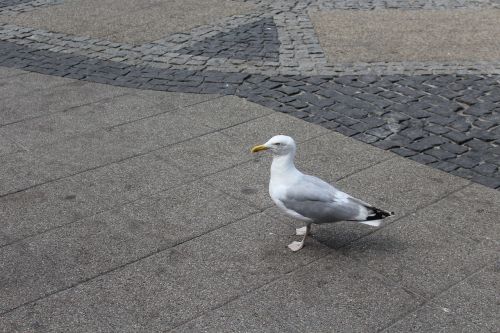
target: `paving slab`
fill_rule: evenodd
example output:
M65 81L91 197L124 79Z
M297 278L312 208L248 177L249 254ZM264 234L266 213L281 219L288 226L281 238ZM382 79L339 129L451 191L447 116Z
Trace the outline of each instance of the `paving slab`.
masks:
M26 74L26 72L18 69L8 67L0 66L0 78L6 78L11 77L11 78L16 76Z
M338 133L332 133L312 139L298 146L296 158L296 166L302 171L320 178L328 182L336 181L349 175L360 171L385 160L391 159L395 157L392 153L373 147L368 148L365 144L350 139Z
M239 139L250 144L249 149L254 145L259 144L263 144L273 136L280 134L292 136L298 144L299 143L320 135L330 133L327 129L317 126L308 126L303 122L286 115L275 113L273 114L250 121L221 131L222 133Z
M37 146L46 145L81 134L116 125L141 119L161 112L155 103L130 95L122 95L60 112L50 114L16 123L2 127L2 131L6 133L11 139L21 144L27 149L31 149Z
M425 219L417 213L377 230L344 248L343 253L362 264L372 268L392 280L426 298L432 298L493 261L494 254L488 249L474 241L437 226L425 225Z
M213 174L203 180L248 204L261 210L265 209L274 204L269 196L268 188L269 178L270 163L269 159L263 158L255 158L247 162L226 170Z
M332 63L347 63L359 61L367 62L390 61L435 61L498 60L498 54L500 30L492 25L500 19L500 10L496 9L474 10L389 10L370 11L343 11L315 12L311 16L321 44ZM468 30L469 26L474 26L474 31Z
M28 90L31 94L35 90L47 90L59 86L78 81L65 78L54 77L47 81L47 76L41 74L22 71L17 72L17 71L3 76L0 72L0 99L4 99L25 94Z
M4 314L0 318L0 330L30 331L38 328L47 331L58 331L68 329L78 332L102 330L126 330L133 326L135 330L157 331L172 328L207 311L274 280L292 270L326 255L329 250L318 246L299 253L291 253L283 244L290 240L290 228L283 224L271 222L263 215L255 215L211 232L118 269ZM185 200L179 200L177 204L182 206Z
M0 129L0 156L3 155L16 152L22 150L21 148L12 141L9 135L7 135L3 129Z
M2 283L0 308L9 309L67 287L159 251L164 250L234 221L250 216L255 210L222 194L215 189L199 183L192 183L122 207L118 209L105 212L72 224L67 225L0 249L2 259L2 272L7 272L8 280ZM23 266L17 264L25 258ZM38 269L43 266L43 270Z
M157 104L159 109L163 112L170 111L184 107L195 105L203 102L208 101L219 98L221 96L217 94L196 94L173 92L162 91L146 90L130 89L129 93L140 97L145 100L153 102Z
M496 263L491 265L471 276L437 297L434 301L438 306L446 307L450 311L480 327L493 332L498 331L498 291L500 287L498 276L499 272L498 257Z
M197 176L205 176L220 171L224 169L228 169L251 159L252 157L249 151L250 147L243 141L217 132L212 133L189 140L158 151L157 154L182 169Z
M374 272L359 266L353 266L350 259L335 253L288 274L279 280L261 288L254 293L233 301L214 311L177 328L174 332L232 332L236 331L249 332L289 332L320 331L361 332L376 331L402 314L418 306L419 300ZM386 301L380 302L381 297Z
M104 1L92 0L79 1L75 0L68 0L57 6L50 6L11 17L1 17L2 22L39 28L58 32L95 37L101 37L120 42L133 43L156 40L174 32L183 32L197 26L216 22L218 18L247 12L255 7L250 4L224 0L212 0L201 3L193 0L158 1L152 0L138 2L133 0L108 0Z
M479 242L489 243L493 246L495 242L500 242L500 225L499 221L500 211L500 194L498 191L487 189L482 185L472 184L461 190L453 193L442 200L438 201L427 209L421 212L424 216L424 223L429 224L435 224L472 239ZM462 209L466 207L469 209Z
M268 115L273 112L269 109L259 105L234 96L226 96L201 103L180 110L177 112L196 122L200 123L217 130L231 127L250 120Z
M339 188L373 205L382 207L387 210L396 212L396 216L401 217L419 208L427 205L467 185L468 181L399 157L378 163L372 168L367 169L341 180L336 183Z
M475 325L467 320L462 316L455 312L447 308L434 305L435 304L426 304L426 305L399 321L395 324L387 329L383 330L384 333L410 332L449 333L456 333L478 332L485 333L489 331L483 327Z
M79 81L75 82L70 79L67 84L57 86L50 89L35 90L27 94L22 95L22 97L16 96L8 98L2 100L3 110L0 119L0 125L5 125L11 123L22 121L26 119L41 116L50 113L66 110L103 99L123 94L126 92L126 88L104 86L96 83L86 83Z
M64 164L59 163L55 161L51 163L44 163L25 151L0 156L0 168L2 171L0 174L0 196L9 193L24 189L34 185L43 183L51 179L55 179L63 176L67 174Z
M95 169L0 198L2 208L0 215L3 225L3 239L0 239L0 245L7 244L62 225L70 223L99 212L137 199L179 186L187 182L194 180L193 176L182 171L154 154L148 154L126 160L122 162Z

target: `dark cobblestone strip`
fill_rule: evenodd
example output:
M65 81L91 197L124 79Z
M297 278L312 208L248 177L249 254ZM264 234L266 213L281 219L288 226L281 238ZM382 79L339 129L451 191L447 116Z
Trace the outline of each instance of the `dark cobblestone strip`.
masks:
M279 61L279 43L277 29L275 24L272 18L264 18L258 21L242 25L228 32L224 32L196 43L192 46L181 49L177 51L179 53L200 56L238 59L247 60Z
M0 65L41 73L125 87L175 92L202 93L213 93L239 96L268 107L323 126L359 140L393 152L416 161L500 190L500 84L498 75L425 75L415 76L397 75L375 76L302 76L298 75L278 76L267 76L255 74L165 69L143 66L134 66L122 63L34 49L8 42L0 42Z

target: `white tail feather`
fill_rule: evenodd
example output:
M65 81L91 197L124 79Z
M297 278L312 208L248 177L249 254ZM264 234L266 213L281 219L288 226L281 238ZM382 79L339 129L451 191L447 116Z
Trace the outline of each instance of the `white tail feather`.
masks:
M372 226L377 227L378 227L382 224L382 220L372 220L370 221L363 221L359 223L361 223Z

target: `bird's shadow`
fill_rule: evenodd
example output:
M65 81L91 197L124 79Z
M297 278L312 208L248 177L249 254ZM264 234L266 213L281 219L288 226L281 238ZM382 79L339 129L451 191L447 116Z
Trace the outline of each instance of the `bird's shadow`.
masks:
M409 245L395 235L390 235L379 233L375 233L376 229L361 225L341 222L336 224L319 226L312 232L312 237L319 242L333 249L340 250L346 254L353 254L362 253L367 251L379 253L382 255L390 253L397 253L405 250Z

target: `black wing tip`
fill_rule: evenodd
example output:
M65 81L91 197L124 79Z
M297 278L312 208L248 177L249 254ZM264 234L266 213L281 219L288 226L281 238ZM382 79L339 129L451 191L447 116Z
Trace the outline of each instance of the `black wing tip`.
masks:
M380 209L373 207L372 209L374 212L374 214L367 217L366 221L373 220L377 220L387 218L387 217L395 215L395 213L394 212L390 212Z

